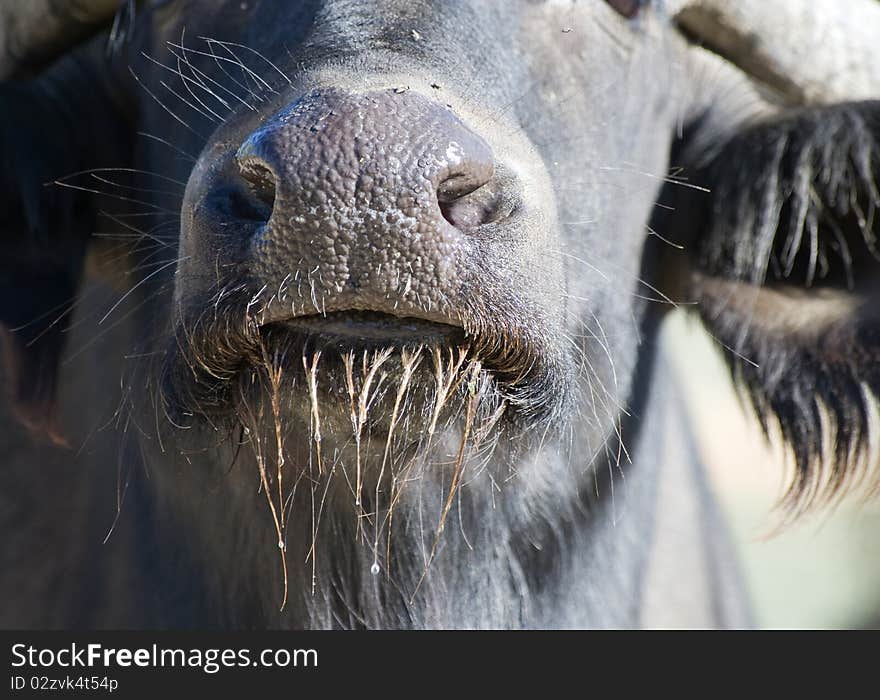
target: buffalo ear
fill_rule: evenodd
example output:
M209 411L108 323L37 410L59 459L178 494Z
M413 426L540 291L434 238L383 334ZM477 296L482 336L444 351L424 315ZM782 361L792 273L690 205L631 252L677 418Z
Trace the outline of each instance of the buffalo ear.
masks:
M64 278L61 270L49 268L46 288L24 301L19 295L31 293L29 286L23 287L15 282L15 275L4 275L0 285L0 294L8 298L10 289L14 289L19 302L9 301L0 302L0 342L4 369L15 414L22 423L33 432L46 434L52 441L60 444L64 442L55 423L55 403L60 361L64 343L63 330L71 314L65 308L73 297L76 283L75 279ZM22 323L16 324L15 318L23 319ZM24 318L39 319L24 322Z
M128 151L123 120L119 118L93 67L80 55L64 59L34 81L0 83L0 299L0 340L6 380L15 412L27 426L57 438L54 417L59 365L82 271L88 241L94 226L96 206L88 193L55 185L55 181L92 166L124 164Z
M47 185L57 178L75 171L79 163L75 139L70 136L71 125L63 123L63 115L42 92L40 85L35 82L0 85L0 230L3 252L0 262L0 330L7 381L16 413L27 426L54 434L53 410L59 363L64 339L63 330L67 324L82 266L88 225L83 204L74 193Z
M705 187L710 193L691 193L689 202L677 206L688 219L691 274L689 295L707 329L722 346L735 381L746 391L767 432L775 423L792 452L797 470L786 500L796 510L818 502L827 502L870 480L875 488L880 452L880 262L877 237L880 232L880 102L864 102L800 110L746 127L709 151L692 155L691 181Z

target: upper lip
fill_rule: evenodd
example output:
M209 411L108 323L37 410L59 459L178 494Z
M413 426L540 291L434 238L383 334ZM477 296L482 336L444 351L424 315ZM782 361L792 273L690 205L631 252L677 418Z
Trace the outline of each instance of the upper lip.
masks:
M284 324L325 326L335 321L341 321L347 318L352 324L359 323L383 322L390 325L415 323L461 330L465 325L458 315L440 307L426 308L402 299L399 303L375 303L376 300L340 295L327 298L320 297L320 301L301 297L288 302L287 297L282 294L274 297L254 315L259 325ZM259 299L258 294L251 303Z
M462 332L462 326L409 316L397 316L378 311L352 310L344 310L318 314L292 316L274 321L273 325L283 325L301 329L324 336L368 341L379 340L394 340L400 342L424 340L451 335Z

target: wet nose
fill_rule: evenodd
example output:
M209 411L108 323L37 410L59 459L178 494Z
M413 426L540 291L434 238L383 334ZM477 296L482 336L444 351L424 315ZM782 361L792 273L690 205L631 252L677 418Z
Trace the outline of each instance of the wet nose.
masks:
M254 198L269 212L274 235L293 237L321 232L325 236L345 235L344 226L373 221L371 236L376 237L378 227L392 237L403 220L416 220L426 229L442 220L460 229L475 228L491 216L490 202L480 201L465 207L461 200L491 181L494 169L493 153L487 144L446 107L419 95L393 90L356 94L333 90L311 92L269 120L246 139L235 155L239 171Z
M377 311L398 316L416 316L453 324L458 317L450 300L461 292L460 271L473 265L480 242L492 237L479 235L500 218L505 201L490 146L447 107L413 91L385 90L355 93L335 88L311 91L270 118L244 140L235 155L239 178L249 195L248 211L259 213L257 228L248 228L249 272L264 287L279 291L274 309L294 308L296 315L344 310Z

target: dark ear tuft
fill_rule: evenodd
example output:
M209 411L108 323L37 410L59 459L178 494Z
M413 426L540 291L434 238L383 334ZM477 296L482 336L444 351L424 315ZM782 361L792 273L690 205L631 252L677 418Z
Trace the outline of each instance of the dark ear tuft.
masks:
M880 223L874 213L880 205L880 191L877 184L880 173L880 102L862 102L800 111L778 121L755 125L725 142L716 152L702 155L702 177L712 188L709 227L700 242L700 267L707 272L759 284L786 282L812 288L816 284L853 289L860 266L875 266L880 258L876 238Z
M878 488L877 470L880 465L880 332L880 298L859 298L836 292L815 290L815 298L808 298L798 290L762 288L715 277L694 276L693 292L700 301L700 315L709 332L721 344L735 383L744 389L767 435L778 429L794 456L795 472L783 502L796 514L811 506L833 502L846 493L866 487L871 493Z
M21 329L10 330L0 324L0 348L2 352L5 374L8 378L14 414L25 427L34 433L46 435L54 444L67 445L58 428L55 413L55 404L60 358L63 343L59 336L61 332L54 327L33 338L28 339L29 334L22 334Z
M700 162L700 176L695 181L712 189L698 219L702 227L693 243L695 272L692 285L705 326L724 346L734 378L744 387L767 430L776 421L793 453L797 471L786 501L797 511L812 504L828 502L876 477L880 459L880 414L877 397L880 392L880 267L876 235L880 232L880 102L866 102L800 111L773 122L756 125L734 136Z
M3 251L0 257L0 336L2 340L5 371L15 411L26 425L58 439L54 424L54 408L59 364L64 342L64 333L73 303L91 224L90 208L76 194L46 185L56 178L75 171L79 163L76 140L70 136L70 129L77 126L65 123L66 115L53 108L53 102L41 94L37 83L0 85L0 233Z

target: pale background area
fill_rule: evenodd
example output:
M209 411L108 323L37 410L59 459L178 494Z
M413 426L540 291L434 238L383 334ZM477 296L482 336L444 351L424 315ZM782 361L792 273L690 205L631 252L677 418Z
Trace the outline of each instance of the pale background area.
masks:
M759 626L774 628L801 628L880 627L880 502L863 503L851 497L832 511L822 510L774 534L781 517L774 509L784 485L785 468L782 450L769 447L756 420L734 391L720 355L696 320L677 311L666 321L663 339L680 377L697 432L697 441L710 471L714 489L727 516L742 562Z

